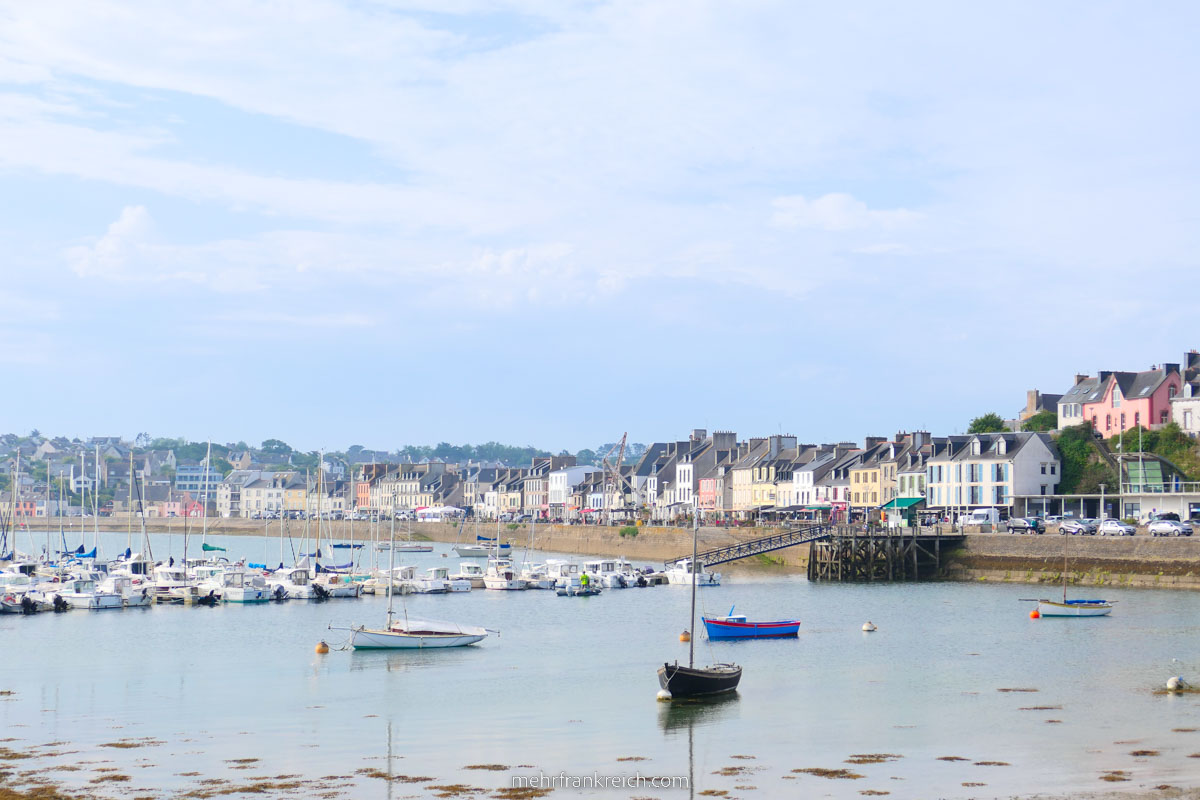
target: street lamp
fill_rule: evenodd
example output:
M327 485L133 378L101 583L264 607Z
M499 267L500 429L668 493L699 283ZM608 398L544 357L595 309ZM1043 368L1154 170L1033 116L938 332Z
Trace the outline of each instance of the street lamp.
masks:
M1106 484L1100 482L1099 487L1101 491L1100 502L1100 514L1099 514L1101 521L1106 518L1105 505L1105 494Z

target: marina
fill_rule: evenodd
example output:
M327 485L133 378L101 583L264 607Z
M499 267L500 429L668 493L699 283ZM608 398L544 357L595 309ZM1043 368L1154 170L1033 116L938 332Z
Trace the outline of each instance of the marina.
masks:
M1119 610L1105 619L1031 621L1021 600L1028 587L970 583L811 583L802 575L728 566L722 585L697 591L697 614L713 618L736 603L759 619L803 619L797 638L716 642L699 633L693 643L702 662L733 660L747 669L735 695L712 706L654 702L654 671L665 660L686 663L688 645L677 640L691 601L686 587L612 591L578 602L552 599L553 592L498 591L396 596L412 620L456 620L503 632L472 645L433 652L348 650L347 635L328 630L384 618L384 595L324 603L223 604L212 608L151 607L138 611L0 617L0 642L20 657L2 660L0 726L13 752L76 752L24 761L22 768L80 767L54 775L67 787L89 787L98 767L131 776L126 786L164 795L192 791L205 779L243 785L245 776L290 774L344 797L386 798L393 783L372 775L425 776L429 782L404 784L404 795L432 798L434 785L500 786L507 774L464 769L475 764L506 764L513 771L688 774L688 738L693 739L695 789L733 790L744 778L713 774L729 766L749 766L763 796L807 794L856 799L863 788L891 792L891 797L989 797L1096 790L1106 769L1126 771L1129 789L1200 780L1199 734L1200 706L1193 696L1155 694L1168 675L1200 673L1200 595L1159 590L1113 589ZM887 763L852 766L861 779L834 781L791 770L844 767L851 755L878 752L902 756ZM419 570L455 563L448 544L435 543L433 553L412 557ZM217 541L233 556L278 543L234 536ZM181 541L151 534L156 554L181 553ZM154 669L131 668L131 645L156 642L139 660ZM531 561L579 563L563 553L532 552ZM102 552L123 545L123 536L102 534ZM233 770L237 759L258 759L252 771ZM449 706L472 709L468 726ZM127 749L101 746L121 741L148 743ZM70 748L37 748L52 740L70 742ZM867 618L878 628L870 635L859 630ZM332 652L312 652L323 639ZM589 796L560 789L554 796Z

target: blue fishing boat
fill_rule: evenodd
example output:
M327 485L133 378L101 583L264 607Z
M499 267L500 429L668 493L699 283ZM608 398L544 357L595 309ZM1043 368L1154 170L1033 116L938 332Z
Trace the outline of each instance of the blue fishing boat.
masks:
M714 618L702 617L709 639L781 638L798 637L799 620L750 622L745 615L734 615L732 606L728 616Z

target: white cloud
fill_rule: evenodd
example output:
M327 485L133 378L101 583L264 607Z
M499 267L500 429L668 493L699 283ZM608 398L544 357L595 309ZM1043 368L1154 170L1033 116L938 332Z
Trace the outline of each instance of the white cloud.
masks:
M140 260L141 252L145 245L145 239L150 229L150 217L144 206L128 206L122 210L117 220L110 224L105 234L90 245L74 246L67 251L66 256L71 268L77 275L87 278L103 278L113 280L126 280L135 277L130 271L131 264Z
M773 213L771 217L771 225L782 228L814 229L837 232L865 229L894 229L906 226L921 218L921 214L904 209L882 210L870 210L866 204L845 193L830 193L810 201L800 194L778 197L772 200Z

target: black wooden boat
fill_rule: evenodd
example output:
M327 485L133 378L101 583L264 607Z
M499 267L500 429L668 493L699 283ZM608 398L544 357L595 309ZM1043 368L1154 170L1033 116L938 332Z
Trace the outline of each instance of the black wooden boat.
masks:
M719 694L736 690L743 670L739 665L718 663L704 668L683 666L677 663L665 664L658 671L658 678L661 688L671 694L672 698L683 698Z

